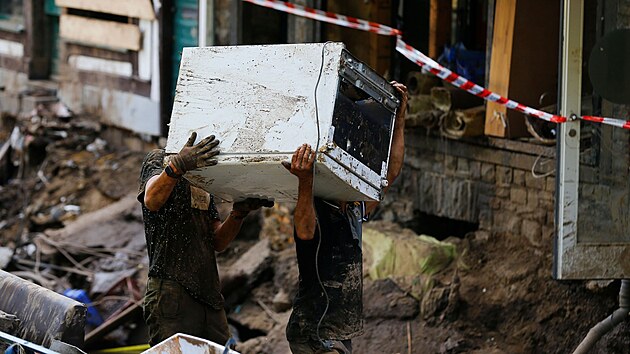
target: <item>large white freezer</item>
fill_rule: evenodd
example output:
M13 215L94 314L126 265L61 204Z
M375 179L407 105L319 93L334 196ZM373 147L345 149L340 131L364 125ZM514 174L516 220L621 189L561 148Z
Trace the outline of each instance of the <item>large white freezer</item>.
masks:
M350 55L342 43L328 42L311 44L227 46L184 48L166 147L167 153L177 153L194 130L198 133L197 141L213 133L220 141L219 165L188 172L185 177L198 186L225 200L234 201L249 197L263 197L281 201L294 201L297 197L297 179L280 164L284 160L289 161L296 148L305 142L318 149L315 167L315 195L332 200L379 200L384 186L395 116L399 101L392 86L371 69Z

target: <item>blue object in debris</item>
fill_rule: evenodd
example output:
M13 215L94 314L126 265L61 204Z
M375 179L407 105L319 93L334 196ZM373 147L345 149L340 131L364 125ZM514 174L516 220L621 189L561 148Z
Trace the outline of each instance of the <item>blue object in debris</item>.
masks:
M462 43L459 42L452 46L446 46L443 52L438 59L438 62L449 69L470 80L483 86L485 78L485 52L468 50Z
M32 350L28 349L17 343L11 345L6 349L4 353L7 354L36 354Z
M85 290L81 289L68 289L63 292L63 295L70 298L82 303L86 304L87 310L86 323L94 327L98 326L104 322L103 318L95 307L91 305L91 301L88 296Z

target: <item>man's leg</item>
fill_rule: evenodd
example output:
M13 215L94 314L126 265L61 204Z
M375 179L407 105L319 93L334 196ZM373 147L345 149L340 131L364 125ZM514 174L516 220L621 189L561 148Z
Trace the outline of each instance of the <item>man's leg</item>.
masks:
M217 310L209 306L205 306L205 326L204 330L203 337L216 343L224 346L231 336L229 329L225 312L223 308Z
M223 345L228 341L230 334L227 323L227 319L223 309L217 310L206 304L200 302L191 296L184 288L180 286L180 314L178 324L180 332L188 334L205 339L209 340L218 344Z
M179 321L179 312L181 307L180 291L179 286L176 282L163 280L156 278L150 278L147 285L146 293L143 305L144 317L149 329L150 345L154 346L176 333L181 332L178 325Z
M149 329L150 343L152 346L157 344L177 333L183 333L195 336L202 337L205 324L205 316L204 305L191 298L188 294L177 282L173 281L150 278L147 287L147 292L144 303L144 317Z

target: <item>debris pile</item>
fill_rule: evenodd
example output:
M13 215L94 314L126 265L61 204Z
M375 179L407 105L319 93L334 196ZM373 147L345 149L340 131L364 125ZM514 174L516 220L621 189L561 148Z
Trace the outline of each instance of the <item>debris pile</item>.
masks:
M406 122L407 127L423 127L437 130L444 136L456 139L464 137L480 136L484 134L485 114L485 105L482 99L461 90L449 84L443 85L441 80L432 75L420 72L410 72L407 79L406 84L409 90L409 107Z
M453 321L459 304L459 280L457 274L462 265L458 256L461 240L438 241L428 236L419 236L409 229L403 229L392 223L372 222L364 225L364 312L369 327L378 326L378 322L386 320L404 324L408 321L430 319L435 324ZM285 330L290 314L292 300L297 292L298 273L295 252L292 242L280 250L272 250L273 240L277 240L278 232L269 233L268 224L263 227L259 241L254 242L250 249L237 257L237 262L227 263L233 256L219 258L223 288L229 310L228 319L238 337L237 350L243 353L271 353L286 354L290 353L285 336ZM275 230L292 230L290 217L286 219L281 206L266 212L265 222L271 220ZM353 345L357 352L366 353L376 352L370 349L369 336L357 338Z
M88 305L86 345L97 342L116 328L103 332L101 328L126 309L139 303L143 296L147 262L141 211L135 198L137 174L144 154L115 150L100 138L103 128L97 121L88 117L75 117L55 106L51 107L40 105L29 115L16 118L3 117L0 136L0 260L0 268ZM125 344L129 331L113 332L110 339L117 343ZM17 328L6 325L4 329L10 334ZM89 336L92 331L99 336Z

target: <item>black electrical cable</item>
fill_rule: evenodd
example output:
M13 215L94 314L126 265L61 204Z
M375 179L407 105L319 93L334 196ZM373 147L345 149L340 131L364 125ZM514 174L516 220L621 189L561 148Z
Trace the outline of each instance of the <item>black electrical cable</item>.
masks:
M328 311L330 303L329 297L320 276L318 259L321 246L322 238L321 230L316 208L315 210L314 208L316 224L318 232L318 244L316 249L315 264L317 279L326 299L326 305L323 313L318 322L316 329L316 334L318 339L322 344L324 343L320 335L320 326ZM323 71L325 52L325 47L332 42L328 41L323 44L321 55L321 61L318 78L315 86L314 95L315 112L317 128L317 143L315 147L316 150L315 154L317 154L317 149L319 149L320 139L320 127L318 111L318 107L317 92ZM315 174L315 168L313 164L313 194L314 196Z

